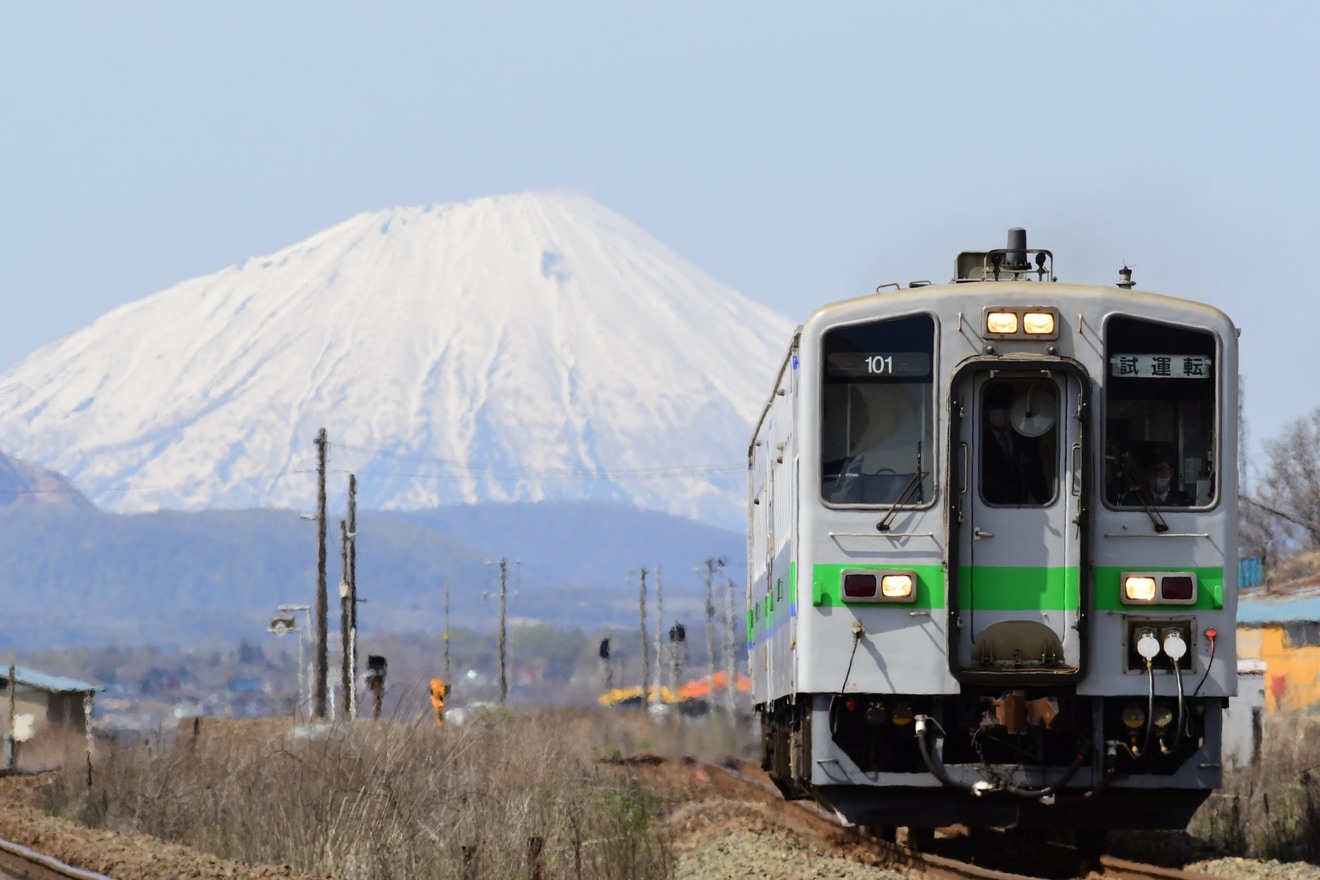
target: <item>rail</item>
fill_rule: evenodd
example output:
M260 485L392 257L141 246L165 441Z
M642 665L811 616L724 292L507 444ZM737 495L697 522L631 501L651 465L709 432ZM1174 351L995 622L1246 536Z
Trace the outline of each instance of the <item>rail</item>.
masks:
M0 838L0 872L25 880L114 880L106 875L70 866L52 857L16 843Z

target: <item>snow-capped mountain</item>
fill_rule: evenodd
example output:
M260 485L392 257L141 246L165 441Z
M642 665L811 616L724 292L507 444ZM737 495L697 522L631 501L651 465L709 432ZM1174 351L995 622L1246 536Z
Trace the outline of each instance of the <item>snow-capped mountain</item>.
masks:
M69 337L45 346L0 376L0 448L65 474L100 505L116 511L274 506L307 509L314 503L316 430L328 429L331 501L343 497L344 471L357 473L359 506L404 510L458 502L558 499L616 499L722 523L736 522L745 501L745 446L791 332L790 322L711 279L622 217L579 195L536 193L362 214L272 255L191 280L112 311Z

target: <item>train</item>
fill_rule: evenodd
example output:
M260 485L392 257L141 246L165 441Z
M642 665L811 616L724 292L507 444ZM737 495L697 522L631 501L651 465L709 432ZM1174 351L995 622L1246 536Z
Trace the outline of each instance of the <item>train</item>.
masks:
M1223 311L1209 305L1137 289L1126 265L1112 286L1059 282L1050 250L1027 247L1025 230L1014 228L1004 248L959 253L950 283L911 282L820 307L794 333L748 447L747 659L765 770L787 798L818 800L845 822L919 842L944 825L1071 833L1080 849L1102 850L1112 830L1184 828L1199 805L1221 784L1223 712L1236 691L1238 331Z

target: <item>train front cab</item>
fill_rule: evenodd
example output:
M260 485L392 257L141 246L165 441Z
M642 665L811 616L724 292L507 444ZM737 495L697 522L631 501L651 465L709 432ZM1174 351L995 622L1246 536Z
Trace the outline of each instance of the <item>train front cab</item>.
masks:
M877 509L892 521L896 505L914 535L931 519L919 509L926 498L942 497L946 543L943 627L925 624L927 636L942 630L949 686L887 691L882 682L901 681L902 657L919 664L918 654L876 645L886 667L869 692L817 694L792 718L780 712L770 726L793 725L797 734L767 745L767 765L787 792L814 794L857 824L926 827L947 824L1088 829L1181 827L1220 780L1221 703L1233 692L1233 565L1235 554L1235 474L1214 464L1235 461L1236 349L1231 323L1211 309L1140 294L1125 294L1124 307L1069 321L1067 308L1045 308L1055 323L1050 340L996 339L991 348L964 358L953 369L946 389L943 487L918 480L921 496L896 488L903 475L874 474L884 501L865 512L874 525ZM1146 476L1157 459L1172 464L1172 494L1154 497ZM1005 287L989 301L1013 305L1020 320L1032 307L1032 295ZM1041 470L1004 479L1005 462L1025 464L1029 457ZM822 493L840 484L822 450ZM1092 287L1078 301L1115 294ZM1005 412L1014 438L1003 437ZM915 470L923 469L919 442Z

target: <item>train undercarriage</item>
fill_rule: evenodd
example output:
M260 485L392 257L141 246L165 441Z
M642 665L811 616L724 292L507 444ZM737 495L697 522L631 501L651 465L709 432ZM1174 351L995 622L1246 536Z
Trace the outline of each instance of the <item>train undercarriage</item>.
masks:
M960 824L975 827L1093 830L1181 828L1220 781L1221 699L1187 699L1179 712L1177 701L1139 697L1095 697L1062 690L1025 688L1008 690L970 690L951 696L815 694L780 700L762 710L763 766L787 798L815 798L850 823L864 826L924 828Z

